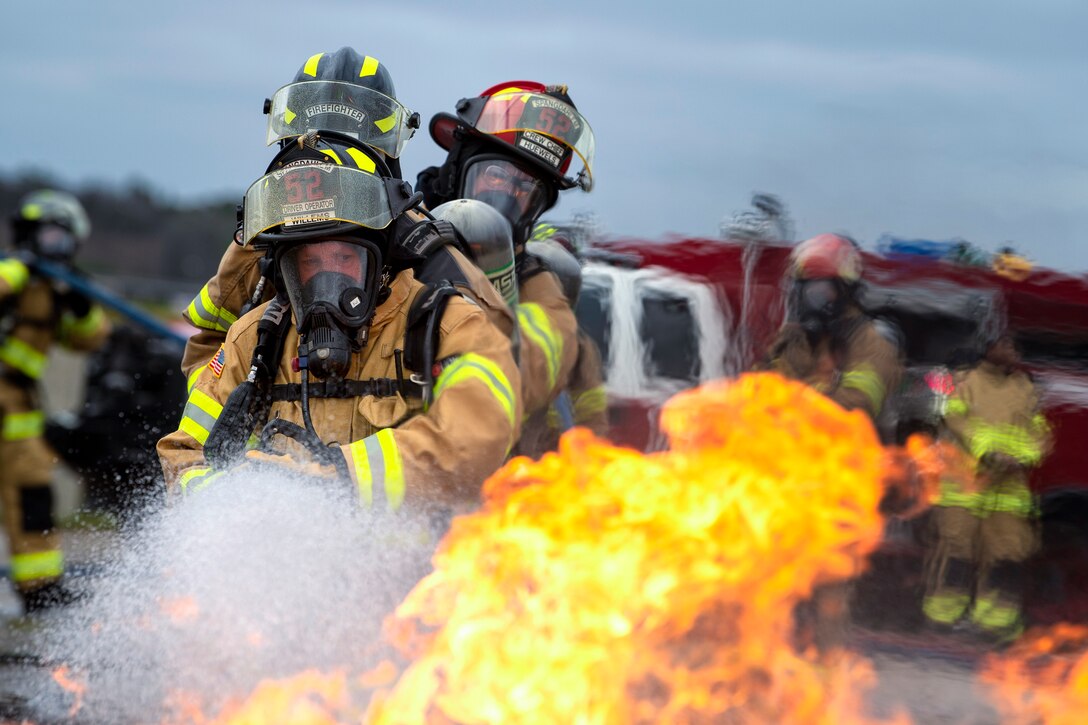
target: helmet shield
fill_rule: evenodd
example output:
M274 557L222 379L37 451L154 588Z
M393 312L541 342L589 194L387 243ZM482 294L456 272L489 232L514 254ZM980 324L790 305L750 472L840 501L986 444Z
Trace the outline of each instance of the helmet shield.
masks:
M553 201L552 191L546 183L507 158L495 156L474 157L465 165L461 187L461 198L483 201L501 213L510 223L515 235L515 244L522 243L527 238L529 229Z
M249 245L259 234L279 226L284 235L336 228L337 223L346 223L375 230L387 227L394 217L386 185L381 177L353 168L315 161L310 163L289 166L266 174L251 185L245 194L242 245Z
M267 141L269 145L281 139L299 136L311 130L340 132L377 149L394 158L398 157L415 130L409 125L413 113L395 99L365 86L339 81L319 81L295 82L278 89L270 100Z
M588 191L592 186L592 169L595 152L595 137L587 121L574 107L548 94L521 91L515 88L488 96L469 100L460 116L481 133L498 137L551 170L567 188L577 185ZM571 151L581 160L582 168L575 174L570 173Z
M319 310L331 316L346 329L358 329L366 323L373 312L381 267L381 255L377 248L366 240L345 238L341 239L327 239L291 245L277 255L277 261L284 286L300 329L306 328L308 320Z

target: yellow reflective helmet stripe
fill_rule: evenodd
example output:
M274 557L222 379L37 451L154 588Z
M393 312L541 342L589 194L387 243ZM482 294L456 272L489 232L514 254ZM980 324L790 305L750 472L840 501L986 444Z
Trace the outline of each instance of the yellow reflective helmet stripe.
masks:
M26 283L29 278L29 271L25 264L17 259L10 258L0 260L0 279L7 283L12 292L19 292Z
M199 467L187 471L183 473L178 482L181 493L185 495L199 491L205 488L215 480L221 476L223 472L218 472L209 467Z
M472 353L467 353L460 356L452 363L443 369L434 384L434 396L436 400L444 390L467 380L476 380L483 383L499 403L507 417L512 429L516 424L515 409L515 396L511 383L496 363L482 356Z
M290 125L297 116L295 113L288 108L285 108L283 117L286 124Z
M48 361L47 356L24 341L15 337L8 337L0 347L0 362L14 368L28 377L35 380L39 379L44 372Z
M321 152L328 157L337 165L343 165L343 163L339 157L334 150L330 149L321 149Z
M45 413L39 410L24 412L3 414L2 439L6 441L22 440L43 435L45 427Z
M13 554L11 558L11 572L12 580L16 583L23 583L39 579L56 578L61 576L64 572L64 552L58 549L37 552Z
M207 363L197 368L191 373L187 379L187 394L191 393L195 384L199 378L201 373L207 368Z
M379 130L385 133L394 128L397 122L397 113L395 112L384 118L376 120L373 123Z
M196 440L200 445L204 445L222 410L223 406L210 396L198 389L193 389L190 393L178 429L188 434Z
M395 511L402 505L405 493L405 482L402 462L392 429L383 429L372 435L346 446L346 450L351 459L351 468L355 479L361 502L367 507L373 507L376 491L384 494L388 507Z
M365 77L374 75L377 71L379 66L379 61L371 56L365 56L360 70L359 77Z
M61 319L60 335L62 339L67 339L73 336L78 338L91 335L99 329L104 321L104 313L100 307L95 304L83 318L77 318L69 313L65 313Z
M562 354L562 341L554 330L547 315L537 303L524 303L518 305L517 313L520 327L533 344L540 348L545 355L548 377L549 389L553 389L556 385L560 361Z
M237 321L237 316L226 309L215 305L211 298L206 284L200 292L198 296L194 298L187 309L191 321L195 326L213 331L226 332L231 324Z
M372 173L376 171L376 164L370 157L360 150L350 146L346 148L348 154L353 160L358 168L361 170Z
M312 77L316 77L319 63L324 54L323 52L314 55L307 59L306 63L304 64L303 73Z
M879 414L882 408L886 392L884 384L879 375L870 366L861 366L858 368L846 371L842 376L841 387L859 390L869 399L874 414Z

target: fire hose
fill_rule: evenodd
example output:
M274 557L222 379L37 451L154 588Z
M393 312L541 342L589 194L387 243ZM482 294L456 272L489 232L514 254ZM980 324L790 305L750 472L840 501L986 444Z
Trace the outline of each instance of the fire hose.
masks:
M63 265L37 258L27 265L40 275L65 284L89 298L119 313L153 334L175 344L180 348L184 348L187 338L169 327L161 321L120 297L101 288L77 272Z

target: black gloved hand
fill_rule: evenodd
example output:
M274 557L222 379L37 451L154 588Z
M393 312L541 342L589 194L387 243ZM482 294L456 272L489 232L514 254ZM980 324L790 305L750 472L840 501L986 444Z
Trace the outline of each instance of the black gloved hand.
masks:
M81 319L90 313L93 302L83 293L71 288L65 290L57 293L57 303L61 310L70 312L76 319Z

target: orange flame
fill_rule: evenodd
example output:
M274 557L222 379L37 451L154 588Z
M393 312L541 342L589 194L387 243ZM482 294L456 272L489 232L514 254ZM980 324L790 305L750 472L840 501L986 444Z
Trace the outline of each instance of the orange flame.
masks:
M68 716L73 717L77 714L82 707L85 693L87 688L86 683L79 680L71 676L69 668L65 665L61 665L52 671L52 676L55 682L65 691L73 694L73 702L69 709Z
M371 704L370 723L461 722L862 722L858 693L873 680L867 666L843 655L835 667L817 666L812 654L800 654L792 647L794 606L820 585L857 575L881 536L882 450L871 425L861 413L848 413L805 386L767 372L675 396L661 416L673 450L651 456L612 446L579 429L565 435L558 451L535 462L516 458L487 482L482 511L456 520L435 558L435 570L402 602L389 629L397 645L414 661L389 693Z
M1032 630L1005 653L988 657L979 680L990 685L995 700L1005 713L1009 724L1078 725L1084 722L1088 706L1088 627L1063 623L1047 629Z
M195 621L200 613L199 605L193 597L187 596L160 600L159 605L161 610L173 623L178 624Z

